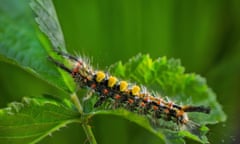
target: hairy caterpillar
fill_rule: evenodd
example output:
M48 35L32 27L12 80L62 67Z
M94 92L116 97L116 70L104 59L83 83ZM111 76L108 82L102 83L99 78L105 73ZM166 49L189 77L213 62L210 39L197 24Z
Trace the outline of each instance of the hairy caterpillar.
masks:
M117 78L102 71L95 70L91 67L89 63L82 58L79 58L62 52L58 52L58 54L69 60L73 64L73 68L69 68L63 64L57 61L50 57L50 60L54 63L59 67L67 72L72 76L74 80L78 85L78 86L82 88L86 88L90 89L99 96L97 101L93 107L98 107L104 103L108 102L109 100L112 101L112 107L116 108L121 107L125 108L133 112L136 112L141 114L150 115L158 119L163 119L166 121L171 121L176 122L176 124L181 126L183 125L187 125L190 121L187 114L189 112L195 112L206 113L206 114L210 113L210 108L202 106L179 105L172 102L173 101L166 100L157 93L152 93L148 92L146 88L142 86L139 86Z
M77 83L79 87L84 88L90 89L98 95L98 100L95 104L95 107L99 107L104 103L110 103L112 108L116 108L120 107L125 108L133 112L151 116L158 119L163 119L167 121L171 121L175 122L179 125L185 125L191 122L188 117L187 113L192 112L209 113L210 109L206 107L202 106L198 106L180 105L166 99L156 93L149 92L144 86L139 86L132 83L128 83L127 81L121 80L102 71L94 70L88 62L82 58L80 58L64 53L65 49L65 44L61 28L59 24L53 4L50 0L43 1L39 1L33 0L31 3L31 7L32 7L37 16L36 21L39 25L40 29L47 35L51 42L53 50L70 61L73 65L72 67L68 67L50 57L53 63L67 72L72 75L73 79ZM44 6L48 8L49 9L45 9Z

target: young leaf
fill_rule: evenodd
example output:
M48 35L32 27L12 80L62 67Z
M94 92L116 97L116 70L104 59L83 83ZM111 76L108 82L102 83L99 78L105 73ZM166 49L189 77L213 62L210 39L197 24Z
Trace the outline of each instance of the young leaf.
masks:
M16 144L29 143L35 143L39 141L43 138L49 135L55 131L65 126L70 123L74 122L78 122L78 119L80 116L78 112L72 104L67 99L63 102L58 101L53 99L45 98L23 98L22 103L16 102L11 103L7 108L0 109L0 143L3 144L12 143Z

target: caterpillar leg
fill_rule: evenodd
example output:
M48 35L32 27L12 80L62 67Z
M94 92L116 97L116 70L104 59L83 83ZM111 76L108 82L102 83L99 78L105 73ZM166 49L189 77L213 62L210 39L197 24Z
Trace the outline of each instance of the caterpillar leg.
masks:
M88 90L90 91L87 91L86 97L83 98L83 101L85 101L89 100L92 96L93 95L93 91L92 90Z
M94 105L95 108L101 106L99 105L103 105L102 104L106 99L106 97L104 96L100 96L100 98L98 100Z

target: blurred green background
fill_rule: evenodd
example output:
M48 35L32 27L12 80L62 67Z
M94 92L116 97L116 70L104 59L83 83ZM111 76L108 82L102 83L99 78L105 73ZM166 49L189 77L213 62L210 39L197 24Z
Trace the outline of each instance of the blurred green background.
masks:
M94 66L98 68L105 69L110 65L118 61L126 62L130 58L139 53L148 53L154 58L164 56L177 58L181 59L183 67L184 65L187 72L195 72L207 78L208 85L216 92L218 101L222 104L224 110L228 117L227 122L214 125L210 125L209 141L214 144L224 143L229 144L236 144L240 143L240 117L239 113L240 109L239 102L240 98L240 0L177 0L175 1L167 0L78 0L60 1L54 0L55 5L64 34L68 50L72 53L84 54L91 58ZM19 68L4 62L0 62L0 107L4 107L10 102L16 100L20 100L22 96L32 96L47 93L57 95L61 94L61 92ZM97 140L100 144L107 144L114 143L118 144L133 143L158 143L157 138L142 128L121 118L114 116L95 116L90 123L96 136ZM58 132L56 132L50 137L45 138L41 143L78 143L83 143L87 140L81 127L76 124L72 124ZM11 3L16 6L20 1L15 1ZM15 10L9 4L7 9Z

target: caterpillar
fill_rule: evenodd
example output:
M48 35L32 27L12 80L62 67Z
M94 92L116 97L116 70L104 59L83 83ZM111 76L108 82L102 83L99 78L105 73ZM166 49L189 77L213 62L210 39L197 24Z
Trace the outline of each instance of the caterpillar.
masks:
M54 64L62 69L71 75L74 80L80 88L85 88L89 89L98 95L98 99L94 106L94 107L98 107L107 102L112 100L112 107L117 108L121 107L125 108L130 111L139 113L147 115L151 115L155 118L159 119L163 119L166 121L172 121L179 125L187 125L190 121L188 117L188 112L196 112L210 114L210 108L202 106L180 105L176 104L170 100L166 100L157 93L151 93L143 86L139 86L133 83L130 83L124 80L121 80L116 77L109 74L103 71L99 70L94 70L91 66L88 61L84 60L84 58L79 58L63 52L57 52L57 53L70 61L74 66L70 68L59 62L51 57L49 58Z

